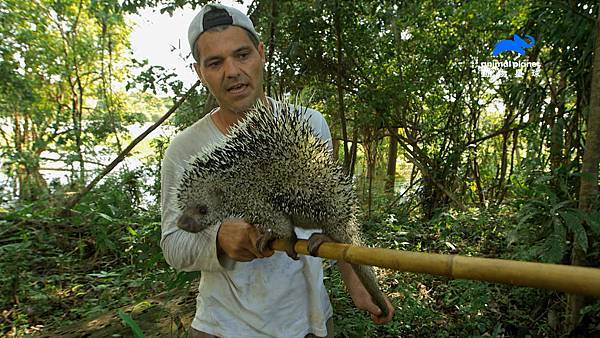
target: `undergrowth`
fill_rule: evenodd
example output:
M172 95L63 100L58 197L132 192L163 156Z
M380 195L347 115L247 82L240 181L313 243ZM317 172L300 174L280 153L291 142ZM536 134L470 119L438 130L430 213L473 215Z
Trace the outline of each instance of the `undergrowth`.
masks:
M132 182L129 173L108 179L76 207L70 217L57 217L62 202L45 200L23 205L10 211L4 209L0 216L0 335L12 335L19 336L40 331L45 327L62 326L78 320L95 316L187 282L166 264L159 247L160 235L160 215L157 207L144 208L136 207L134 190L125 188Z
M127 172L108 179L76 207L71 217L55 217L62 203L42 201L20 206L11 211L3 210L0 217L0 334L21 336L105 313L176 287L187 285L196 275L177 273L165 263L160 248L160 212L154 203L140 208L138 192L145 190L143 175ZM325 262L325 281L334 309L334 320L336 337L393 337L406 336L439 337L471 336L518 337L557 336L563 331L565 298L563 294L551 291L464 280L454 280L444 277L377 269L382 287L395 306L395 317L391 323L381 326L374 325L367 314L356 309L349 298L337 269ZM461 211L444 210L428 222L406 216L404 206L400 205L391 211L383 207L376 209L364 224L367 241L375 246L400 250L510 259L526 257L537 261L544 258L523 253L527 238L523 237L516 245L512 234L527 224L516 206ZM600 301L589 302L583 311L585 334L600 334Z

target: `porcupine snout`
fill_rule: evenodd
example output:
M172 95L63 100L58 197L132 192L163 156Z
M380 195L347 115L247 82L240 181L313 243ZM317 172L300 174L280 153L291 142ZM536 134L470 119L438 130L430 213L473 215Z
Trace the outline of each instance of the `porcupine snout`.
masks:
M208 227L207 221L208 209L207 205L203 204L199 204L195 205L192 205L185 208L182 215L178 218L177 222L177 226L182 229L189 232L196 233L201 231Z

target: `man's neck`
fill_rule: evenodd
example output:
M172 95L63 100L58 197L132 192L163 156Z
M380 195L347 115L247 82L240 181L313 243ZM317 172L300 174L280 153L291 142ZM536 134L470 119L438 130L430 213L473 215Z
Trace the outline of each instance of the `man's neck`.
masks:
M212 118L218 129L224 134L228 134L230 128L243 118L245 116L245 112L241 112L237 113L227 109L220 108L212 113ZM264 94L261 98L262 103L265 105L269 105L270 103Z

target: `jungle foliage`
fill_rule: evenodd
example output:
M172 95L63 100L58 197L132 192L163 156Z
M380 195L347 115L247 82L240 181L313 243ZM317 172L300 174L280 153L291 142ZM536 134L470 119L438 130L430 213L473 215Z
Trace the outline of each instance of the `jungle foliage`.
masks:
M600 155L600 4L596 1L485 0L481 1L321 1L253 0L248 10L266 46L266 90L270 95L297 94L325 115L331 128L336 156L346 173L354 177L363 206L363 227L371 245L395 249L600 267L600 207L598 201L598 170ZM199 273L178 273L167 265L160 249L160 164L171 134L143 142L136 150L139 161L125 163L103 178L90 192L78 195L131 140L126 128L135 123L155 121L186 93L187 88L163 67L130 57L128 14L152 7L168 15L187 5L197 9L205 0L6 0L0 3L0 170L0 335L20 336L49 330L109 312L119 316L128 335L144 335L134 316L117 309L168 290L192 289ZM377 327L351 304L337 270L325 263L326 282L335 310L335 325L338 336L525 336L600 335L600 300L549 291L381 270L382 285L397 309L394 321ZM184 129L203 115L210 102L205 89L194 89L165 124L175 131ZM495 43L517 34L536 40L521 56L511 51L492 57ZM525 62L521 67L497 68L492 76L486 62ZM82 198L67 212L63 209L76 195ZM51 172L66 172L62 180L48 178ZM185 31L188 22L173 24ZM174 93L167 99L160 92Z

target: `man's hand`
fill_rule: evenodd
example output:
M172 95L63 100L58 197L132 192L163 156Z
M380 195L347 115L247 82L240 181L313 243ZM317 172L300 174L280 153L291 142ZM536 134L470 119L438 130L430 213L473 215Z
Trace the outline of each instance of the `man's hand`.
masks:
M381 309L373 302L371 296L366 289L348 262L338 261L337 264L348 291L356 307L360 309L368 311L370 313L372 321L376 324L384 324L389 322L393 318L394 312L394 307L386 296L385 300L388 310L388 315L385 317L380 317L382 313Z
M217 238L217 248L219 252L225 254L232 259L236 261L247 262L257 258L269 257L273 255L273 250L266 250L260 253L257 248L257 242L259 235L257 228L241 219L234 218L230 218L223 221L218 231Z
M380 308L373 302L371 297L369 293L362 287L365 293L358 291L353 294L349 291L351 293L351 297L356 307L363 310L366 310L370 313L371 319L375 324L383 324L388 323L392 319L394 314L394 310L393 306L387 297L384 296L385 300L388 310L388 315L385 317L381 317L382 312Z

